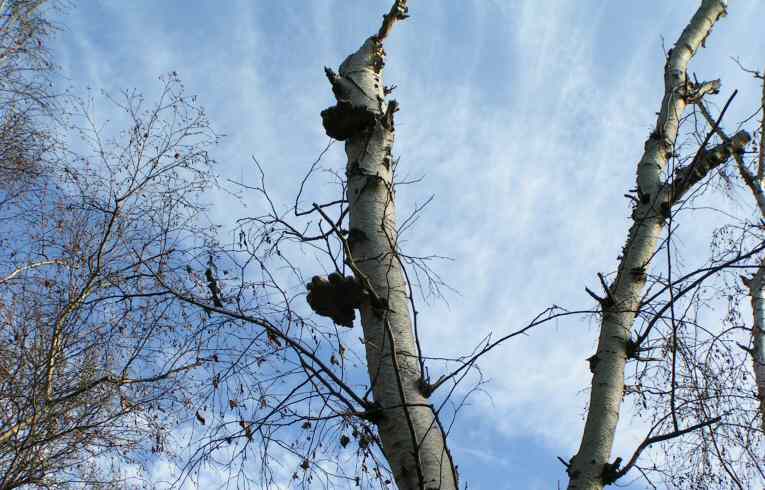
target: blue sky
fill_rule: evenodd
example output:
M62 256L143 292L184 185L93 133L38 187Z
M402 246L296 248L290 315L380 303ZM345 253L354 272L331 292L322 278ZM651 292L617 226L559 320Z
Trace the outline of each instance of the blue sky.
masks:
M400 217L433 194L436 198L406 238L405 248L414 254L436 253L454 258L435 267L458 292L423 308L421 319L426 354L444 356L462 353L490 331L497 335L516 329L552 303L574 308L593 306L583 287L597 287L596 273L613 271L628 228L629 206L623 195L634 183L635 164L655 119L662 91L663 43L669 49L697 6L696 0L597 1L593 0L411 0L411 18L397 27L387 43L386 83L399 85L393 95L400 103L394 154L401 156L400 175L424 180L398 190ZM390 0L331 1L327 0L193 1L92 1L78 3L60 19L65 28L54 42L55 57L72 86L111 91L136 88L151 97L160 87L157 76L176 70L190 92L197 95L217 130L227 136L215 154L222 176L246 181L254 177L250 156L261 161L277 201L288 205L301 177L327 143L318 112L334 102L322 67L335 67L377 28ZM597 336L596 324L586 317L549 324L504 346L481 363L490 382L459 418L451 442L463 479L472 488L553 488L566 477L556 456L569 457L575 452L581 431L590 375L585 360L593 352ZM733 0L728 17L720 22L690 68L701 79L722 78L724 96L739 88L729 121L739 120L754 107L760 87L731 60L734 55L753 69L764 65L765 39L760 33L765 7L759 0ZM679 238L689 265L703 262L718 215L702 212L690 223L679 222ZM211 219L225 225L258 209L259 201L245 197L246 208L222 192L215 195ZM643 433L624 413L615 454L628 457ZM337 143L324 160L324 166L342 170L345 156ZM335 190L318 178L310 192L312 200L328 196Z

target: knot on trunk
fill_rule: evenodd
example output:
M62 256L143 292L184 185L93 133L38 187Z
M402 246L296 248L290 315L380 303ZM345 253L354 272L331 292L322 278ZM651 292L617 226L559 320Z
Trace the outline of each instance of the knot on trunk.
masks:
M308 293L306 299L313 311L320 315L331 318L336 324L352 328L355 317L355 309L360 307L367 298L368 294L353 276L346 277L336 273L332 273L327 277L314 276L306 286Z
M589 363L589 368L590 372L594 374L596 371L597 365L600 359L596 353L585 360Z

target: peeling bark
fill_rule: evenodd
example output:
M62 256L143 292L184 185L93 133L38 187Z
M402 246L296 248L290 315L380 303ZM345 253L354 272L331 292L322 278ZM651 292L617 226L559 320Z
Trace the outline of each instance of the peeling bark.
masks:
M432 406L420 390L422 377L409 309L408 287L396 252L397 242L391 149L394 141L393 115L397 109L395 101L386 102L382 76L384 58L383 41L395 21L406 17L405 1L397 0L378 34L367 39L361 48L343 61L337 74L326 68L338 104L321 113L328 135L344 140L347 157L347 196L349 203L349 261L358 281L371 289L370 298L379 298L382 302L364 301L360 309L370 379L377 415L370 417L378 427L383 449L399 489L458 489L456 471L446 445L445 437Z
M680 121L689 99L687 73L687 64L709 34L714 23L725 14L726 2L719 0L704 0L670 52L665 69L665 92L655 128L645 144L645 150L637 169L637 178L639 201L633 211L633 219L615 281L608 289L614 304L604 304L599 340L596 355L598 363L592 363L593 375L588 414L579 450L568 467L569 490L598 490L612 482L608 474L612 466L609 462L620 411L624 387L624 371L627 358L627 346L646 280L646 273L664 227L666 210L676 201L662 178L668 159L672 155ZM731 152L720 155L727 159Z

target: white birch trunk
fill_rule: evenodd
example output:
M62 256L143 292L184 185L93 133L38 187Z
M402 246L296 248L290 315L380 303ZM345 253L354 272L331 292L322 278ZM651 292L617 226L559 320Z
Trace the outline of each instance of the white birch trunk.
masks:
M745 281L745 285L749 288L753 313L752 339L753 345L750 354L752 358L754 375L757 388L757 395L760 407L760 422L762 430L765 431L765 260L762 261L757 272L751 280ZM765 173L765 116L764 112L760 125L760 138L756 176L749 174L743 162L739 161L739 167L754 196L762 217L765 219L765 192L763 184ZM761 109L765 112L765 80L762 86Z
M763 260L754 276L750 278L742 277L744 284L748 288L751 302L753 318L752 331L752 347L749 353L752 358L754 376L757 389L757 396L760 407L760 426L765 432L765 260ZM739 158L737 163L742 176L753 194L762 217L765 218L765 193L763 189L763 183L760 171L756 176L747 170L743 161ZM763 89L763 107L765 107L765 83ZM765 129L765 115L763 115L763 127ZM758 167L762 169L762 161Z
M765 431L765 261L763 261L760 266L757 273L750 279L744 281L749 290L753 313L753 324L752 329L753 345L750 353L752 358L754 375L757 388L757 395L760 407L760 424L763 431Z
M687 104L684 93L687 79L687 65L708 34L718 18L724 15L727 2L720 0L704 0L671 51L665 69L665 92L655 130L646 142L643 156L638 164L637 177L639 202L633 211L633 220L623 252L616 279L609 289L613 304L604 304L600 335L597 350L592 362L593 375L588 414L579 450L572 459L568 471L570 478L568 490L598 490L610 483L609 462L623 397L625 364L627 360L627 344L645 284L647 269L663 230L665 210L672 202L662 177L668 157L672 154L680 120Z
M338 75L328 71L338 103L334 114L323 114L329 136L344 138L339 133L332 134L327 124L332 117L339 117L334 129L342 128L348 135L346 142L349 213L349 230L348 241L352 261L359 272L361 282L368 281L375 294L387 302L387 308L374 307L370 302L361 306L361 315L369 375L375 402L379 409L379 416L372 419L378 428L384 452L400 489L457 489L457 475L442 431L431 405L420 389L422 375L410 316L408 288L396 252L396 224L391 151L394 139L393 116L396 106L394 101L387 103L384 99L382 72L384 53L381 40L374 35L341 64ZM360 127L349 129L345 124L355 117ZM337 108L345 103L345 115ZM359 108L366 108L366 115Z

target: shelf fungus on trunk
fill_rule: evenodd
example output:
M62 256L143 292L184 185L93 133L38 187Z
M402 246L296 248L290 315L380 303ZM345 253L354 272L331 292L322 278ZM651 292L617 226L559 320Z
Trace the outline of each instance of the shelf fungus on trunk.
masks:
M368 298L368 294L353 276L343 276L337 273L331 273L328 277L314 276L310 283L306 284L306 288L309 292L306 299L313 311L320 315L331 318L336 324L352 328L355 317L355 309L360 307Z
M358 86L349 78L342 77L329 68L325 68L325 73L331 84L337 103L321 112L322 121L327 135L336 140L343 141L373 126L376 119L376 113L368 107L361 105L355 105L351 102L350 97L353 90L359 90Z

